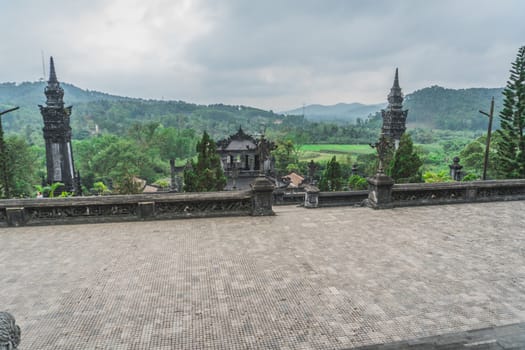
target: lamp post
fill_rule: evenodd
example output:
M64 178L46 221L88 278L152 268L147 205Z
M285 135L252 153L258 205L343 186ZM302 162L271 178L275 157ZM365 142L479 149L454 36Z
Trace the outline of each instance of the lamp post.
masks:
M490 109L489 113L479 110L480 113L489 117L489 121L487 135L486 146L484 158L484 163L482 180L486 180L486 176L489 158L489 152L491 137L492 123L493 119L494 105L494 97L492 97Z
M8 198L10 197L9 182L7 170L7 156L5 152L5 146L3 129L2 124L2 120L1 116L8 113L19 109L19 106L0 112L0 161L1 165L0 165L2 172L2 183L5 197Z

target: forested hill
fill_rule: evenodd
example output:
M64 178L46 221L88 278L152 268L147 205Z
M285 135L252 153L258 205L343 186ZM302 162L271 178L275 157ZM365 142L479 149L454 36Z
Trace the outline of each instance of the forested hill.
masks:
M491 97L495 97L495 116L497 116L503 105L503 88L480 88L458 89L449 89L437 86L434 86L418 90L406 96L403 107L409 110L407 121L409 125L422 127L457 130L483 130L487 128L487 117L479 113L480 109L489 113ZM495 118L496 127L498 124L498 118Z
M46 82L41 81L39 82L7 83L0 83L0 103L10 103L25 106L43 104L45 101L44 89L47 84ZM65 83L60 83L65 93L65 102L68 104L74 104L93 101L104 100L109 100L111 101L129 99L125 97L122 97L96 91L84 90L73 85Z
M126 133L134 123L160 122L165 126L172 126L180 128L192 128L199 131L206 130L214 137L225 137L241 126L250 133L258 133L265 126L282 121L283 116L272 112L245 106L232 106L220 104L204 106L180 101L169 101L149 100L121 97L93 91L84 90L67 83L60 83L64 90L64 100L67 105L73 105L71 123L74 138L81 139L89 136L96 132L107 132L121 135ZM8 132L24 133L30 139L32 134L41 138L41 131L43 124L38 105L45 104L44 90L46 83L42 82L16 84L12 83L0 83L0 109L16 106L21 106L20 110L7 114L3 119L4 129Z
M487 119L477 111L481 110L489 111L491 97L495 96L495 115L497 115L502 106L502 94L503 88L485 88L451 89L435 86L431 86L406 95L404 107L409 110L407 122L409 126L416 127L461 130L482 130L487 128ZM332 106L310 105L289 111L285 113L304 115L307 120L327 122L339 121L354 122L358 119L365 119L369 114L379 112L381 108L385 108L387 103L385 98L385 104L366 105L357 103L346 104L340 103ZM496 126L499 118L495 118Z
M328 106L316 104L304 106L304 107L284 112L285 114L300 115L304 115L306 120L322 122L350 122L355 123L358 119L365 120L369 115L378 111L386 106L386 102L383 104L368 105L359 103L339 103L335 105Z
M69 84L62 83L65 93L64 100L67 105L73 104L71 123L74 138L81 139L88 137L97 131L124 135L134 123L160 122L165 126L181 128L192 128L199 132L206 130L216 139L229 135L240 126L249 133L259 133L263 127L281 123L296 127L300 126L304 123L302 115L291 117L251 107L225 105L221 104L204 106L180 101L169 101L149 100L121 97L99 92L84 90ZM487 118L479 113L479 109L489 111L491 96L496 98L496 116L502 105L502 88L476 88L456 90L433 86L413 92L406 96L404 107L410 110L407 121L410 127L418 127L460 130L485 130L487 123ZM0 83L0 110L19 105L21 109L3 116L3 127L8 132L23 133L28 139L41 138L42 120L37 104L45 104L44 89L45 82L19 83ZM367 115L379 110L382 105L339 104L335 106L316 106L315 110L325 116L319 120L345 120L344 115L370 108L360 117L365 119ZM495 118L495 126L498 126L498 118ZM340 116L332 119L331 114Z

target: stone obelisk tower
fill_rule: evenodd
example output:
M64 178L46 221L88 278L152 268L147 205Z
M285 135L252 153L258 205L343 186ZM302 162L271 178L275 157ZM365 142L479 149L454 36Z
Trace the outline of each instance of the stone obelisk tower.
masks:
M71 135L70 118L72 107L64 107L64 103L63 98L64 92L57 79L54 65L53 56L50 59L50 74L48 84L44 91L47 99L46 106L39 105L41 113L43 117L44 125L43 132L46 146L47 184L59 182L64 183L63 187L59 188L56 192L66 191L78 193L78 185L75 173L71 143Z
M408 110L403 110L403 102L404 98L399 83L398 70L396 67L394 82L388 97L388 104L387 108L381 111L383 120L382 132L385 136L394 140L396 145L396 150L400 139L406 128L406 121Z

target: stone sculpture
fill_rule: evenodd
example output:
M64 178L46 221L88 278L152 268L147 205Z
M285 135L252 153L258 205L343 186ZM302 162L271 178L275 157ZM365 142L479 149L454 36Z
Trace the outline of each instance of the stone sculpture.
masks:
M16 325L15 319L10 313L4 312L0 312L0 350L15 350L20 343L21 335L21 331L18 325Z

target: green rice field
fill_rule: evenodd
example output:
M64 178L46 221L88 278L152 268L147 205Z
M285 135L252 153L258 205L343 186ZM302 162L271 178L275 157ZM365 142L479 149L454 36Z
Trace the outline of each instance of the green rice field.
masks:
M332 158L335 154L338 160L343 160L345 157L350 156L354 158L362 154L370 154L376 151L368 145L358 144L305 144L300 147L299 158L300 156L300 161L308 161L313 160L316 162L326 162ZM421 144L416 146L429 153L439 153L441 149L440 144Z
M336 144L306 144L300 147L300 161L308 161L313 160L316 162L325 162L335 155L337 157L342 158L346 156L351 156L355 157L361 154L369 154L374 152L374 149L368 145Z

